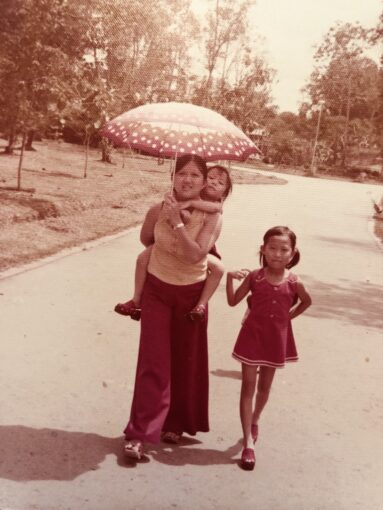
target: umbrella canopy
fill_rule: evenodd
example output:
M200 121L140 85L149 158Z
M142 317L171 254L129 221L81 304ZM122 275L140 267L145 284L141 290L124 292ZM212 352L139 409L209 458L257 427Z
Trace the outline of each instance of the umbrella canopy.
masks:
M186 154L197 154L207 161L228 160L245 161L250 154L260 153L260 151L251 139L246 136L240 129L220 114L210 109L188 103L168 102L166 103L151 103L140 106L120 115L106 124L101 130L100 134L110 140L117 146L127 147L145 152L156 157L171 158Z

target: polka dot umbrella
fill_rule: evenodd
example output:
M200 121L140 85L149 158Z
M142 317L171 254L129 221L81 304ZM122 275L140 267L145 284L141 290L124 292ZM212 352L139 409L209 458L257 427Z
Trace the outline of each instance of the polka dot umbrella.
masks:
M110 121L101 129L100 134L113 142L116 146L129 147L160 158L175 158L183 154L197 154L207 161L228 160L245 161L250 154L261 153L256 145L237 127L220 114L210 109L188 103L168 102L166 103L150 103L131 109Z

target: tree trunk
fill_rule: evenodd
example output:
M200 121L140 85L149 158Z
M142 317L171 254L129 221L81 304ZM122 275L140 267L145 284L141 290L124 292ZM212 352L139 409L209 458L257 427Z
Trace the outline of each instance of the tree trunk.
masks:
M103 162L110 163L111 165L112 161L111 156L112 151L112 147L111 146L107 140L105 142L104 139L101 145L102 151L102 156L101 161Z
M21 151L19 159L18 171L17 176L17 190L20 190L21 188L21 176L23 159L25 146L26 137L26 133L24 130L23 134L22 139Z
M35 131L36 130L29 130L27 134L27 137L25 146L25 150L30 151L35 151L34 147L32 145L34 139Z
M14 145L16 137L15 134L15 129L12 125L8 139L8 145L5 149L5 153L11 155L13 154L14 149Z
M346 165L347 154L348 146L348 139L349 121L350 117L351 97L351 70L349 67L349 73L347 91L347 98L346 117L346 121L344 133L344 142L342 156L342 166L345 167Z

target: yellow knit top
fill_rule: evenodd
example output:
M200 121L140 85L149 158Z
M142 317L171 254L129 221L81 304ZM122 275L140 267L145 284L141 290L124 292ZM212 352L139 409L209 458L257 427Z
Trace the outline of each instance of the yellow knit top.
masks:
M205 280L207 275L207 256L203 257L200 261L193 263L187 262L183 256L178 234L171 226L165 217L162 209L154 229L154 237L155 241L151 251L150 261L148 267L148 272L152 274L164 282L176 285L186 285ZM204 222L205 213L201 211L194 209L191 214L190 219L185 227L188 232L190 237L195 240L203 226Z

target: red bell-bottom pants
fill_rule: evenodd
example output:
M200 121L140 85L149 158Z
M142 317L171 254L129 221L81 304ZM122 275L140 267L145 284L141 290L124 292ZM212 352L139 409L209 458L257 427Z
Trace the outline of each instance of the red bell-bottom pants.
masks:
M130 419L124 431L126 439L137 439L154 443L160 440L161 431L184 432L193 435L200 431L205 432L209 431L208 410L208 368L207 321L193 322L186 315L196 304L203 288L204 282L181 286L166 283L148 273L142 298L141 332L135 383Z

